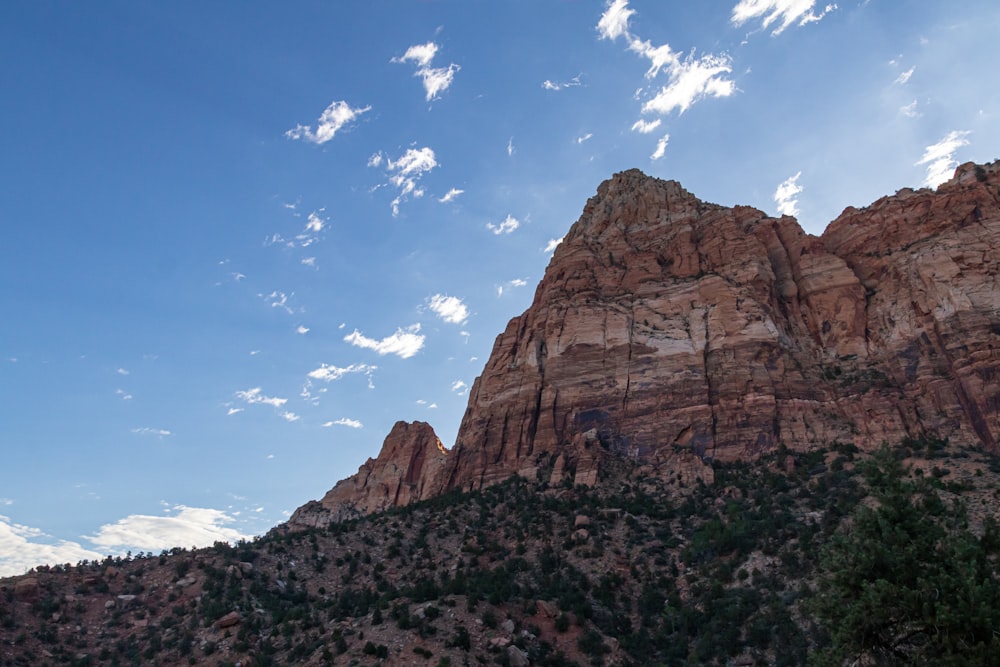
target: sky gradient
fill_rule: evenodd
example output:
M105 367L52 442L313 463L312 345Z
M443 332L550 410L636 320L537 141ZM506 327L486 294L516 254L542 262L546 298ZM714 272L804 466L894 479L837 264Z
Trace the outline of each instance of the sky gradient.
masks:
M862 206L904 187L935 187L960 163L1000 158L1000 93L993 63L1000 13L996 0L955 3L873 0L821 5L808 0L467 2L247 3L38 1L0 3L2 223L0 250L0 575L18 574L37 562L67 562L259 535L374 456L395 420L427 420L451 447L473 382L508 319L525 310L553 250L602 180L626 168L677 181L703 200L795 216L816 235L847 206Z

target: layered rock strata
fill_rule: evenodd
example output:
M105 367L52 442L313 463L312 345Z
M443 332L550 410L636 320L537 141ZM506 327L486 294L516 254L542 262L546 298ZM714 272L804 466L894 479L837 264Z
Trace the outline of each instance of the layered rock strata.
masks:
M942 436L975 447L996 449L1000 432L1000 164L960 166L954 178L935 190L902 190L863 209L848 208L819 238L806 234L792 217L773 218L749 206L725 207L700 201L677 184L628 170L602 183L554 254L531 304L497 339L483 373L474 384L454 448L428 455L429 426L410 432L397 425L378 458L365 464L356 476L340 483L321 501L323 521L342 516L345 508L364 513L436 495L450 489L476 489L516 475L596 484L603 456L628 457L660 474L704 479L711 476L710 460L751 459L781 444L799 450L840 442L870 448L907 437Z

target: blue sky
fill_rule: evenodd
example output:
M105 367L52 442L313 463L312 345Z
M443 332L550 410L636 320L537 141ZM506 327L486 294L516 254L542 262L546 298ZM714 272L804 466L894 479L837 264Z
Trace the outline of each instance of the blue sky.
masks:
M508 319L526 309L553 249L603 179L628 167L678 181L704 200L794 215L816 235L846 206L863 206L901 187L936 186L959 162L1000 158L1000 94L993 65L1000 15L996 1L855 0L827 6L804 0L652 1L258 3L130 2L11 2L0 4L0 144L2 240L0 244L0 574L18 573L38 561L63 562L259 535L374 456L395 420L426 420L451 446L472 384Z

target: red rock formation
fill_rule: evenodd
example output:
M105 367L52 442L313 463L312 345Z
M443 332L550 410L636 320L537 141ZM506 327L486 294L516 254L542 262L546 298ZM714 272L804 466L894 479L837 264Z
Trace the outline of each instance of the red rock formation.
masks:
M630 169L603 183L555 252L530 308L506 326L473 389L454 449L399 476L406 453L398 424L379 457L326 495L322 505L364 512L407 503L451 488L476 489L517 474L595 484L602 458L613 454L637 460L660 474L680 474L689 479L711 477L706 461L752 458L779 445L802 450L839 441L869 448L909 436L933 435L994 449L1000 436L1000 271L1000 165L964 165L938 190L903 190L864 209L847 209L819 239L804 233L792 217L773 218L756 209L705 204L672 181L661 181ZM385 458L386 481L377 473ZM405 493L394 479L406 477ZM427 450L412 439L414 452Z
M319 502L313 501L297 509L289 520L293 525L320 526L361 516L432 497L443 490L434 483L446 462L446 451L429 424L422 422L407 423L401 421L396 423L384 442L377 459L368 459L355 475L339 482Z

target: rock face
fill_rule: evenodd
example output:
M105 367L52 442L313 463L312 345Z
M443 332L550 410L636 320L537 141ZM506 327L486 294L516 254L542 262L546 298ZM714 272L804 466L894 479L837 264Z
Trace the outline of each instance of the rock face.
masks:
M385 440L377 459L368 459L360 468L357 474L339 482L319 501L313 501L297 509L289 520L292 525L322 526L422 500L438 495L444 490L433 482L442 477L441 472L447 462L446 451L429 424L422 422L397 422Z
M368 512L429 497L452 488L473 489L499 482L514 474L594 485L605 456L628 457L660 473L691 479L711 477L710 460L750 459L781 444L800 451L838 441L868 448L909 437L934 436L995 450L1000 426L1000 164L960 166L952 180L935 190L903 190L862 209L849 208L818 238L804 233L792 217L773 218L749 206L725 207L702 202L678 185L629 170L602 183L554 254L529 310L509 322L472 390L455 446L447 453L426 443L437 440L427 425L395 426L377 460L366 463L355 477L340 483L320 502L329 516Z

